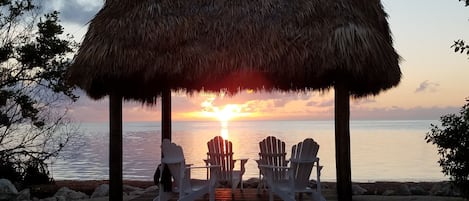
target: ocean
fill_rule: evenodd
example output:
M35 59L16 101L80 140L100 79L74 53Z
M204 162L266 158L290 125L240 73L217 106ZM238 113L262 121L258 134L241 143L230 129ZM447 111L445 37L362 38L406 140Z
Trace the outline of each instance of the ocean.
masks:
M436 146L425 142L425 135L430 129L430 124L439 122L428 120L394 120L388 121L375 120L371 121L351 121L351 150L352 180L356 182L391 181L434 181L449 180L443 174L437 162L439 158ZM221 135L233 142L234 158L249 158L243 179L258 178L259 172L255 161L258 157L259 148L258 142L270 135L278 138L286 142L287 149L306 138L313 138L320 146L318 155L322 167L321 181L336 181L335 160L334 121L235 121L224 124L214 121L212 122L172 122L172 141L182 146L187 163L202 167L207 151L207 141L217 135ZM48 164L52 176L57 180L95 180L108 179L109 131L109 123L79 123L79 137L63 151L58 159L53 160ZM160 122L126 122L123 126L123 178L130 180L152 180L155 169L160 162L161 126ZM205 170L201 169L191 173L193 178L205 178L206 174Z

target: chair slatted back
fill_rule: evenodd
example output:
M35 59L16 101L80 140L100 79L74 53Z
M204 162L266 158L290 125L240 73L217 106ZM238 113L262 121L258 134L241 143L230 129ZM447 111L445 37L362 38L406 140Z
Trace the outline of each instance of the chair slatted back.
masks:
M182 147L176 144L171 142L168 139L164 139L161 146L162 150L163 157L162 159L162 163L167 165L169 169L174 180L175 186L182 187L182 185L186 192L190 192L191 188L188 175L184 173L186 167L185 160ZM184 184L180 183L182 180ZM181 178L184 177L183 180Z
M221 167L220 172L219 170L218 180L231 181L232 173L234 166L235 161L233 159L232 142L225 140L220 136L216 136L207 143L208 149L209 150L207 154L208 160L211 165L220 165Z
M261 164L265 165L280 166L286 166L288 165L288 161L286 159L286 154L287 156L285 142L282 141L273 136L269 136L263 140L259 143L260 152L259 155L260 159L259 159ZM287 174L287 169L281 169L277 171L275 171L275 175L272 175L278 179L284 178Z
M312 139L308 138L301 142L296 145L292 146L292 153L290 161L291 165L291 169L294 170L293 175L295 182L295 186L300 187L305 187L309 184L309 179L314 163L312 162L305 163L305 161L312 161L316 159L319 148L319 144Z

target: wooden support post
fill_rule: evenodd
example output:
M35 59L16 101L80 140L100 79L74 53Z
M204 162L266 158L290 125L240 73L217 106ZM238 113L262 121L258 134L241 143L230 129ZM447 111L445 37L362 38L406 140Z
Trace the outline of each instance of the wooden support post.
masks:
M161 140L165 139L169 139L171 142L171 91L168 89L162 93L162 111L161 128L162 136ZM171 175L169 171L163 171L163 174L161 178L161 182L163 186L165 192L170 192L171 190L172 185L171 180ZM160 156L163 158L163 155Z
M162 126L162 140L165 139L169 139L171 142L171 91L168 89L169 90L165 90L162 94L162 118L161 122Z
M113 94L111 94L109 98L110 125L109 156L109 185L110 189L109 196L109 200L118 201L123 201L123 182L122 173L123 167L122 142L122 96Z
M348 89L345 85L340 83L336 83L335 90L335 137L336 159L337 190L338 197L338 201L352 201L352 191L351 172L350 131L350 98Z

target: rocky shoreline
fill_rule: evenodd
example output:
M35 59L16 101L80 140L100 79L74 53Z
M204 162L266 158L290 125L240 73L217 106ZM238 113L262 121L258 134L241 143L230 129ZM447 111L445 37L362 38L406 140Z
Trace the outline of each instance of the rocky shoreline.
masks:
M0 179L0 200L23 201L46 201L79 200L92 200L96 198L108 196L109 187L107 180L63 180L55 181L54 184L32 186L26 189L18 189L6 179ZM437 196L456 197L460 196L459 191L452 186L448 181L434 182L384 182L354 183L352 189L354 195L367 195L390 196ZM124 183L124 194L128 199L139 196L148 191L157 191L158 187L154 185L152 181L140 181L126 180ZM244 181L245 188L256 188L259 182L255 177ZM323 190L335 191L335 182L321 182ZM311 181L311 185L314 185L314 181Z

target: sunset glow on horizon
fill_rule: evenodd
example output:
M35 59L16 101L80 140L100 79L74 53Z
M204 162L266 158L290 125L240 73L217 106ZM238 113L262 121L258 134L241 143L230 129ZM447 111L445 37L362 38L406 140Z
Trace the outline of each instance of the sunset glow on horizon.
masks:
M194 118L210 119L217 120L226 125L228 121L234 120L236 119L240 119L244 117L252 117L256 116L255 112L251 112L251 109L245 104L237 104L233 103L221 104L216 104L215 101L221 98L222 100L224 96L223 94L219 95L207 93L199 95L207 98L200 103L200 108L195 111L190 111L186 112L185 116L188 116Z

